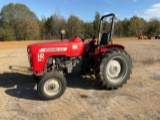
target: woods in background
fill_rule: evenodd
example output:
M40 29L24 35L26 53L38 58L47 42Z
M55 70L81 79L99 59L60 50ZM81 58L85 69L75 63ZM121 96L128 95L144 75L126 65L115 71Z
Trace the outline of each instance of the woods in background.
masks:
M96 35L97 37L98 33L100 18L100 14L97 12L95 12L95 17L93 21L91 22L86 22L81 19L75 15L70 15L68 19L66 20L60 13L58 9L55 12L55 13L48 18L43 17L41 20L38 19L34 12L31 11L26 5L17 3L18 4L9 3L11 4L6 5L1 9L0 16L0 41L11 40L29 40L44 39L42 40L49 39L60 39L60 35L59 32L61 29L65 29L66 33L65 37L70 38L81 33L84 33L92 37L92 36ZM157 18L152 18L148 21L145 20L136 16L134 16L129 19L125 18L124 20L118 20L116 17L114 36L119 37L136 37L142 34L152 35L153 36L159 34L160 34L160 22Z

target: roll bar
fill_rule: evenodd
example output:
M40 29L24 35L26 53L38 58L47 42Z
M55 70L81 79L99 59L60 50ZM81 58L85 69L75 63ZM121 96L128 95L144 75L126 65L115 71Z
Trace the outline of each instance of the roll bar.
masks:
M102 32L102 27L103 19L108 17L112 17L111 20L111 26L109 34L110 33L109 39L112 45L113 41L112 43L112 38L114 30L114 26L115 20L114 21L115 15L116 14L111 13L106 15L105 15L101 17L100 22L99 28L98 39L98 45L100 45L100 41Z

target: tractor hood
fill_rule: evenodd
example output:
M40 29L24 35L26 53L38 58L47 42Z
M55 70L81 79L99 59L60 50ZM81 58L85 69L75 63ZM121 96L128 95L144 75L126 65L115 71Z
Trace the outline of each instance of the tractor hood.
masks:
M84 45L83 41L79 38L77 37L73 37L75 38L65 41L60 41L46 42L33 44L29 45L27 49L28 53L32 54L45 53L52 53L52 55L60 55L73 56L77 56L81 54L82 54L84 46Z
M41 47L51 47L55 46L53 47L60 46L64 46L69 44L69 41L54 41L50 42L45 42L32 44L27 47L34 48L39 47L37 48Z
M59 48L68 47L69 45L69 41L55 41L51 42L46 42L33 44L28 46L28 50L29 48L30 52L34 53L32 52L42 52L43 51L44 53L45 49L47 52L47 48L49 51L49 49L54 48Z

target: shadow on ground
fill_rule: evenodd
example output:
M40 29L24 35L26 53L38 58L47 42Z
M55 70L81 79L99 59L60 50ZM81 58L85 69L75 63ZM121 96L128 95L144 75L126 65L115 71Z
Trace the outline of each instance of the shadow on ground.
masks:
M65 75L67 82L67 86L73 88L89 89L100 90L103 88L98 84L98 83L94 76L86 75L87 76L82 76L79 74L70 74L66 76Z
M0 74L0 87L5 88L5 93L10 96L23 99L36 100L42 100L36 89L37 85L36 81L35 81L33 76L25 73L17 72L18 71L10 73L9 72L7 73ZM83 89L90 89L99 90L101 89L100 85L98 85L97 81L92 77L91 76L83 77L81 75L71 74L66 76L65 75L67 82L67 87L73 88L74 89L78 88Z
M19 98L24 99L37 100L41 100L41 98L38 94L38 93L34 88L36 85L36 83L33 77L32 76L20 73L2 73L4 74L0 74L0 87L6 88L5 89L5 93L10 96Z

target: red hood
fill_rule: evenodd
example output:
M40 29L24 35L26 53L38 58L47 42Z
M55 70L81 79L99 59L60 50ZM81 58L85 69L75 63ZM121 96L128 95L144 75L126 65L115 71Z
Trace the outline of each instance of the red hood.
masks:
M41 49L42 48L51 48L56 47L54 48L59 47L68 47L69 45L69 40L67 41L59 41L45 42L39 43L28 45L28 48L30 48L30 51L36 51Z
M84 45L83 41L79 38L77 37L73 37L75 38L69 39L71 40L61 41L45 42L33 44L28 46L28 47L27 51L32 54L36 54L44 52L47 53L45 52L50 52L50 54L55 55L59 55L74 56L80 56L78 55L82 54L84 46Z
M60 41L56 40L58 41L46 42L38 43L29 45L28 48L30 48L30 50L31 50L35 49L34 50L38 49L38 50L42 48L48 48L52 47L50 48L56 47L54 48L59 47L68 47L70 42L74 43L75 42L82 42L82 40L80 38L76 37L75 37L71 39L66 41Z
M50 42L44 42L32 44L27 47L36 47L42 46L45 47L43 46L48 47L53 46L51 47L55 46L54 47L62 45L62 46L68 44L70 42L68 41L54 41Z

